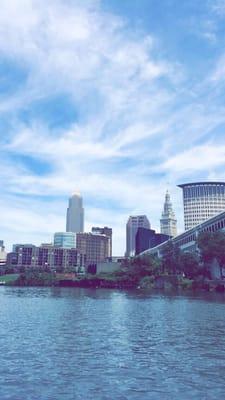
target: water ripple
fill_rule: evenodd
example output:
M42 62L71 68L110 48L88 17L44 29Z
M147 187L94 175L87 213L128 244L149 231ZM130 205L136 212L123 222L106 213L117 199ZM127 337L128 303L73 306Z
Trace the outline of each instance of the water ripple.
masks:
M0 400L77 400L81 399L114 400L169 400L204 399L217 400L224 397L225 355L225 305L223 296L165 296L161 294L151 295L139 291L129 292L106 290L47 288L6 288L0 288Z

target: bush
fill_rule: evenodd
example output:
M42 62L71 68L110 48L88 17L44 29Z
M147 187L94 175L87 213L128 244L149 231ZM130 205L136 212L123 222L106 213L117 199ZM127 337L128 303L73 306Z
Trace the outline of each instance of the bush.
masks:
M183 289L192 289L193 287L193 280L186 278L182 278L179 283L179 286Z
M149 289L153 288L154 284L155 278L154 276L146 276L140 280L140 287L143 289Z

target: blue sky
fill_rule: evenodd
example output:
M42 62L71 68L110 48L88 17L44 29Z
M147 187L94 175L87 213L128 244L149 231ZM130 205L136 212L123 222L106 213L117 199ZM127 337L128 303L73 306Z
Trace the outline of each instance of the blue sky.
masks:
M48 0L1 0L0 27L0 105L1 193L0 204L1 208L0 235L9 250L14 242L32 242L36 244L51 240L54 232L65 229L65 218L68 196L77 189L83 194L85 209L85 226L87 231L94 225L112 225L114 254L123 254L125 249L125 225L129 215L143 213L149 217L152 227L158 229L166 188L170 190L180 232L183 228L181 191L175 185L185 182L199 180L224 180L225 152L225 0Z

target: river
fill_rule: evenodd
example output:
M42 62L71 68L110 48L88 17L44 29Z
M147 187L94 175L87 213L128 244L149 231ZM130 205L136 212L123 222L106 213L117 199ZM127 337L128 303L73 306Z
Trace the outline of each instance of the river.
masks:
M150 294L139 291L124 292L115 290L67 288L20 288L0 287L0 400L94 400L142 400L223 399L225 390L225 295L208 294L184 296L179 295Z

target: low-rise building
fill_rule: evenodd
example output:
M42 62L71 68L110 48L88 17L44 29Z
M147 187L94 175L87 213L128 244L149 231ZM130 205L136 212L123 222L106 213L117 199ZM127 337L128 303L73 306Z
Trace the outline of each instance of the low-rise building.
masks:
M103 227L92 227L92 233L94 234L105 235L109 237L109 257L112 257L112 228L106 227L107 226Z
M97 263L96 268L96 274L105 273L112 273L121 269L121 263L119 262L112 262L108 261L106 262L101 262Z
M77 249L73 248L65 249L67 248L60 248L53 246L45 246L37 247L33 245L17 245L14 252L8 253L7 258L7 267L18 269L25 268L48 268L52 270L71 269L81 269L85 266L86 256L80 253Z
M110 240L109 236L103 235L104 234L82 233L77 233L76 238L77 245L76 246L79 252L83 254L86 254L86 266L93 265L95 265L100 262L104 262L110 255L110 246L109 244Z

